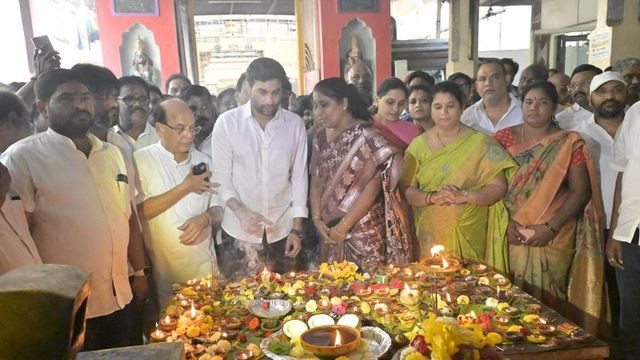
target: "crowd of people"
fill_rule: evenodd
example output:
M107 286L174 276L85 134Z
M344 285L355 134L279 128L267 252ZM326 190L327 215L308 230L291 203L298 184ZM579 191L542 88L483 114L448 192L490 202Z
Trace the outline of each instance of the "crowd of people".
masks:
M85 350L140 344L145 320L157 318L158 308L170 299L173 284L209 274L234 279L268 269L279 272L312 268L320 262L349 260L368 272L386 264L405 264L428 257L431 246L440 244L455 255L483 262L511 275L514 283L589 331L610 338L610 323L625 355L638 348L640 273L638 174L640 123L640 59L624 59L604 71L590 64L579 65L569 77L534 63L523 70L517 87L512 84L519 66L510 59L484 59L475 74L455 73L439 84L428 74L418 70L403 80L393 77L381 81L372 95L371 73L356 59L345 68L345 76L319 80L311 94L296 97L283 67L270 57L253 60L235 86L216 96L179 73L168 77L164 92L137 76L116 77L108 68L82 63L62 70L58 53L36 53L36 74L27 84L0 92L0 197L2 201L0 274L21 266L45 263L72 264L92 272L92 291L88 305Z

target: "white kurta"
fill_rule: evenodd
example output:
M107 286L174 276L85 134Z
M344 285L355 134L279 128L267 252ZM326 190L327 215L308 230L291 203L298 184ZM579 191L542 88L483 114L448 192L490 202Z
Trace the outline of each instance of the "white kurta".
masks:
M149 221L143 226L147 251L151 259L154 278L157 288L159 301L161 306L167 302L171 294L171 284L217 272L217 266L215 252L213 246L211 228L205 229L200 236L199 243L195 245L184 245L179 242L179 237L183 232L177 228L190 218L205 213L210 207L215 205L214 196L209 193L198 194L190 193L164 212ZM159 142L134 153L134 158L137 166L142 187L142 201L152 197L160 195L174 188L185 179L191 171L192 166L204 162L210 167L210 158L193 148L188 159L181 163L176 163L172 154L167 151Z
M34 224L32 235L44 263L75 265L92 272L91 290L86 317L91 318L110 314L122 308L132 300L132 294L128 276L127 249L129 241L129 220L131 213L131 204L126 168L121 153L115 146L101 141L92 134L87 134L92 146L89 158L79 151L71 140L49 128L47 131L28 137L14 144L2 154L1 160L9 170L12 177L11 190L21 197L26 212L33 213Z

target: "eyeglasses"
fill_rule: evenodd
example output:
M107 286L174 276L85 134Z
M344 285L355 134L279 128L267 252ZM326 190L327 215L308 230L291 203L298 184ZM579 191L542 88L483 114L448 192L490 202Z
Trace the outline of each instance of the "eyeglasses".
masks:
M572 90L576 90L584 87L588 88L590 86L591 80L586 80L573 84L571 84L567 86L567 90L571 91Z
M191 132L195 135L199 133L202 129L202 127L200 126L196 126L192 128L185 127L181 126L172 126L166 123L162 123L162 124L175 131L180 135L185 135L189 132Z
M126 105L130 106L137 102L142 103L146 103L149 99L149 97L144 95L137 97L130 95L123 97L122 96L118 96L118 100L119 100L123 101Z
M194 113L198 112L198 110L203 111L207 111L209 108L209 106L204 105L200 107L196 106L198 105L189 105L189 109Z

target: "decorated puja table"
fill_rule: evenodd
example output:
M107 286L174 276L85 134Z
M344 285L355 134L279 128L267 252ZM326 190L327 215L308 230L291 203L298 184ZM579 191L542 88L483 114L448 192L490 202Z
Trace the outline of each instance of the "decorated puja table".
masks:
M156 329L150 335L153 342L180 342L184 344L188 359L210 360L271 358L276 359L375 359L380 358L404 360L437 359L540 359L602 359L608 357L608 346L511 284L508 278L483 264L446 255L435 248L432 256L414 264L379 268L372 273L360 273L354 263L321 264L316 271L278 274L265 269L254 276L230 282L209 276L174 285L174 299L168 304Z

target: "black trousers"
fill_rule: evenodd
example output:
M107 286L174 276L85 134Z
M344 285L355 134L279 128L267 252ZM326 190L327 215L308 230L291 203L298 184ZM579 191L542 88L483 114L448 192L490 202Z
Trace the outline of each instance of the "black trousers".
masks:
M89 351L120 347L129 346L131 338L133 322L132 313L134 306L130 303L123 308L108 315L87 319L86 322L85 339L82 351Z

